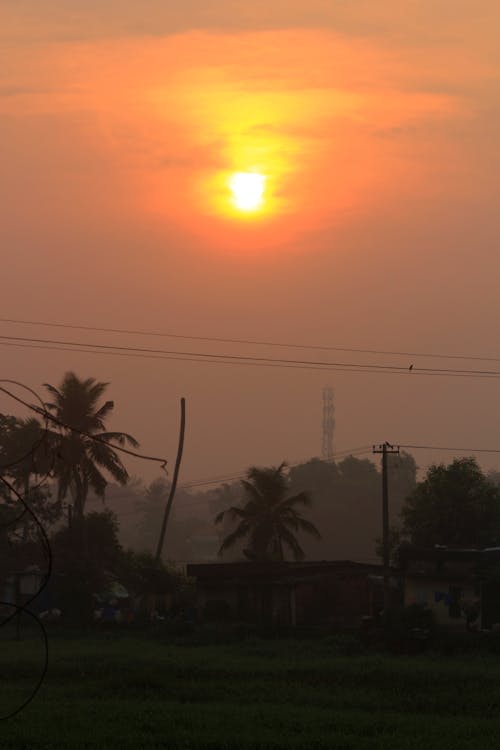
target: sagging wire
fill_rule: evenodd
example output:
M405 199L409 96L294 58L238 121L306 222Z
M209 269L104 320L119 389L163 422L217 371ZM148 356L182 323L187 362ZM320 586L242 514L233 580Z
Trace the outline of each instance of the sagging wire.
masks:
M10 520L6 526L18 523L27 513L31 516L38 530L42 543L42 547L46 561L46 571L36 591L30 597L24 604L0 601L0 604L11 608L14 612L0 620L0 628L4 627L16 617L26 614L36 623L41 633L44 646L44 657L42 670L34 687L26 699L19 705L9 712L0 716L0 720L7 720L17 715L28 706L35 697L42 685L48 670L49 658L49 647L47 633L43 623L37 615L28 608L48 585L52 571L52 550L48 536L39 518L29 505L27 501L15 487L0 472L0 482L6 487L10 494L15 496L24 507L22 512L17 518ZM30 458L34 458L36 452L48 438L49 429L48 420L44 418L44 427L41 432L40 440L35 441L28 453L10 464L0 466L0 471L14 467ZM23 388L29 392L36 398L43 409L44 403L38 393L29 387L17 381L2 379L0 383L6 383ZM49 476L50 472L37 484L38 488ZM0 386L1 390L8 395L11 395L9 391Z
M97 435L93 435L65 423L50 413L45 407L45 405L38 395L37 397L41 404L41 408L30 404L1 386L0 391L4 393L35 413L43 417L47 424L51 422L67 430L96 442L100 442L115 450L137 458L160 463L160 468L168 475L166 467L168 462L166 458L154 457L136 452L101 438ZM15 383L21 385L15 381L10 381L0 380L0 383L5 382ZM32 389L28 389L33 393Z
M32 458L36 466L36 454L48 439L49 432L47 415L43 415L44 427L41 431L40 439L35 442L27 453L14 461L7 464L0 464L0 471L13 468ZM1 379L0 383L14 385L23 388L34 396L39 402L43 410L45 404L37 392L24 384L18 381L7 379ZM50 467L36 484L30 487L30 491L37 490L52 476L55 465L55 456L52 452ZM20 515L4 524L0 524L0 529L18 523L26 515L27 511L26 506ZM4 388L0 386L0 390L9 396L15 398L14 394L12 394Z
M34 396L41 406L36 406L27 402L0 384L0 391L39 416L43 418L44 425L40 438L31 447L30 451L15 461L0 466L0 481L7 489L24 507L22 513L0 528L18 523L27 513L31 516L39 532L46 561L46 569L38 588L23 605L0 600L0 605L12 608L14 612L0 620L0 628L5 626L17 616L25 613L35 621L41 632L44 646L44 657L42 670L36 683L29 696L18 706L8 713L0 716L0 720L7 720L17 715L32 702L42 685L48 670L49 660L49 644L46 630L42 621L29 607L47 586L52 573L53 559L50 541L41 521L15 486L1 474L1 472L14 467L30 458L34 459L36 453L49 436L49 422L95 442L100 442L115 450L134 457L159 463L162 470L168 475L166 459L140 454L71 426L58 419L49 412L39 394L28 386L15 380L0 379L0 383L17 386L24 389ZM56 457L53 452L51 466L39 482L30 489L40 488L44 482L53 475Z

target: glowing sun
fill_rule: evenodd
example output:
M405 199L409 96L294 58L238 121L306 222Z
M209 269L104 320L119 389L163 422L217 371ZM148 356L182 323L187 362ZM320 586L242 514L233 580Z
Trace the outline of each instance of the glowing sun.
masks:
M242 211L255 211L259 209L263 203L266 183L266 176L255 172L236 172L230 178L229 185L232 195L232 201L236 208Z

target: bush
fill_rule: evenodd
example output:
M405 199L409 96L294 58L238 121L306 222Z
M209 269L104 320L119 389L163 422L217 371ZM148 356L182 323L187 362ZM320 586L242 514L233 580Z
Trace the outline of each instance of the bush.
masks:
M331 649L335 655L344 656L356 656L366 652L366 647L365 645L358 635L351 633L338 633L324 637L323 642L328 649Z
M430 643L434 635L436 626L433 612L424 605L414 604L405 607L400 607L392 609L383 616L384 642L391 650L411 653L424 650Z

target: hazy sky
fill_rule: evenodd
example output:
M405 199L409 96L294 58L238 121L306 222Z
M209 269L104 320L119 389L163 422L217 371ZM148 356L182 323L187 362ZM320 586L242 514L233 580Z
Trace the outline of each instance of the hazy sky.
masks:
M182 334L384 350L500 356L496 324L500 318L499 274L500 6L497 0L365 0L184 1L140 0L0 0L0 235L2 283L0 317ZM34 386L59 381L66 369L110 382L116 409L113 426L134 433L145 451L175 457L179 397L186 396L189 419L183 480L233 473L252 463L266 464L318 455L321 445L321 388L335 387L338 450L381 442L500 447L500 380L306 371L129 358L2 346L3 374ZM187 351L350 362L447 367L450 360L240 346L0 323L0 334ZM232 207L227 180L233 172L258 171L267 177L264 204L255 214L241 214ZM451 361L453 367L500 370L500 362ZM157 470L131 463L130 471L153 476ZM422 465L445 454L416 454ZM482 459L486 467L499 463L491 456Z

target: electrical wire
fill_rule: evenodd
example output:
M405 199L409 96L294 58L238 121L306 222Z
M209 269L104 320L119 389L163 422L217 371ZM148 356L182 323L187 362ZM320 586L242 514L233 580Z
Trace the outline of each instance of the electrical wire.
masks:
M0 464L0 471L12 468L21 464L31 457L34 462L36 453L48 438L48 421L45 416L44 421L45 427L41 431L40 439L33 444L29 452L9 464ZM55 455L53 454L49 468L37 483L30 486L30 492L37 490L51 477L55 464ZM44 406L43 402L37 392L24 384L14 380L8 379L1 379L0 383L5 383L17 386L23 388L29 392ZM4 524L0 524L0 528L4 528L18 523L28 513L25 507L20 515Z
M185 340L199 341L282 348L325 351L333 351L368 354L413 357L420 357L440 359L452 359L478 361L500 362L500 357L488 356L453 354L440 354L424 352L372 349L296 343L287 343L275 341L203 336L199 336L165 332L118 328L112 328L53 322L25 320L10 318L0 318L0 323L17 324L96 332L100 332L141 336L158 337Z
M114 345L32 338L7 336L0 335L0 344L7 345L11 344L29 348L51 349L55 348L61 351L75 351L75 347L80 347L76 351L83 353L119 354L123 356L143 357L158 359L176 359L182 361L212 362L218 364L236 364L260 366L285 367L297 369L315 369L325 371L354 372L362 372L382 374L396 374L414 376L469 377L485 379L499 379L500 371L494 370L479 370L446 368L410 367L391 364L387 365L374 363L370 364L350 362L337 362L306 360L298 360L225 354L225 353L182 352L177 350L166 350Z
M246 472L240 472L238 473L210 478L211 479L196 480L180 485L178 489L189 489L195 487L222 483L234 480L242 479L246 477ZM358 448L344 450L333 455L331 459L316 459L323 463L334 463L337 459L351 456L362 455L372 451L372 446L363 446ZM304 464L314 459L311 458L287 463L288 468L293 468Z
M223 484L228 482L237 481L246 478L247 472L243 470L230 474L226 474L211 478L194 480L178 486L178 490L187 490L199 487L205 487L216 484ZM287 463L288 467L292 468L303 465L312 460L316 460L325 463L333 463L338 459L350 457L356 457L367 454L372 452L372 446L367 445L351 449L346 449L333 455L331 459L309 458ZM182 503L181 508L187 508L202 505L212 499L206 496L205 497ZM140 514L141 508L117 514L120 519L126 517L136 516Z
M13 618L22 613L28 614L37 624L42 634L44 649L44 660L42 670L34 687L26 699L14 709L6 714L0 716L0 720L7 720L19 714L35 697L42 685L48 669L49 657L49 647L47 635L44 625L35 613L30 611L29 607L48 585L52 571L53 560L50 542L42 523L36 514L30 507L27 501L18 491L1 473L0 481L8 490L10 494L15 496L24 507L23 516L26 512L31 516L39 533L43 552L46 559L46 570L38 588L22 606L17 603L2 602L2 604L9 606L14 610L11 614L3 618L0 624L0 628L6 626ZM39 395L32 389L16 381L8 381L4 379L0 382L7 382L24 388L33 395L43 407L43 402ZM44 432L48 433L48 424L46 423ZM15 518L11 523L17 522ZM5 388L0 388L5 392Z
M57 418L45 409L45 405L42 407L36 407L30 404L1 386L0 391L4 393L32 411L58 426L96 442L101 443L115 450L137 458L160 463L162 470L166 471L167 459L141 454L116 444L104 439L98 435L94 435L81 430L65 423Z
M45 424L45 428L41 433L39 440L35 442L27 453L9 464L0 464L0 471L11 468L26 461L28 458L33 457L36 452L47 439L48 437L48 425L47 418L44 419ZM17 381L9 379L1 379L0 383L14 385L23 388L32 394L40 403L42 407L44 407L44 403L36 392L29 387ZM4 390L2 387L0 390Z
M32 691L24 701L14 709L8 713L0 716L0 720L5 720L13 718L21 712L33 700L40 689L43 683L47 673L49 664L49 644L46 629L38 616L24 606L19 605L15 605L9 602L0 601L0 605L14 607L15 611L13 617L21 614L25 614L32 618L39 628L42 636L44 647L44 656L42 669L38 679ZM3 622L0 627L4 624Z
M441 446L419 445L407 445L399 444L398 447L407 449L420 450L426 450L445 451L461 453L483 453L500 454L500 448L469 448L457 447Z
M35 697L42 685L48 669L49 659L49 645L46 630L39 617L28 608L47 586L51 576L53 563L52 551L48 536L39 518L29 505L27 501L10 481L0 473L0 482L24 507L22 514L16 518L11 520L8 525L18 522L26 513L30 515L39 533L43 552L46 559L46 570L37 590L21 605L10 602L0 601L0 605L12 608L13 612L3 618L0 622L0 628L5 626L20 614L25 613L37 623L41 631L44 645L44 660L42 670L36 683L29 696L18 706L7 714L0 716L0 720L7 720L19 714ZM44 435L35 445L31 447L31 451L20 459L7 465L0 467L3 470L17 466L22 460L26 460L48 436L48 423L52 423L96 442L101 442L118 451L145 460L160 462L162 469L166 471L166 459L149 456L132 451L104 440L98 436L90 434L66 424L48 412L42 399L33 389L17 381L2 379L0 382L21 387L33 394L41 406L36 406L29 403L0 384L0 391L26 408L43 417L45 424Z

